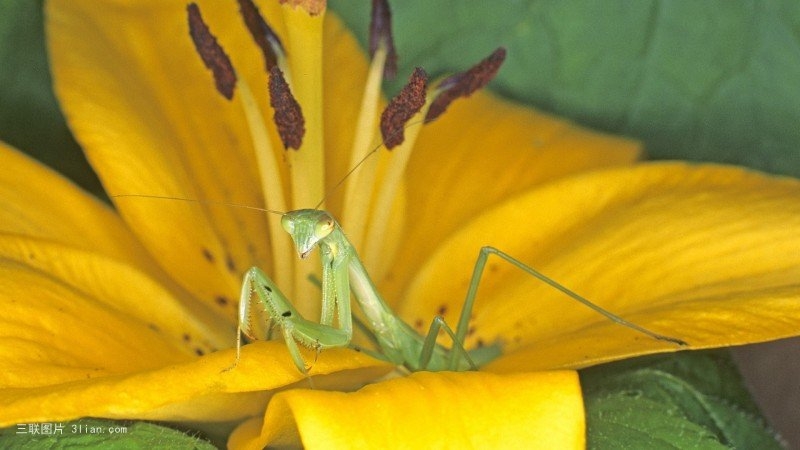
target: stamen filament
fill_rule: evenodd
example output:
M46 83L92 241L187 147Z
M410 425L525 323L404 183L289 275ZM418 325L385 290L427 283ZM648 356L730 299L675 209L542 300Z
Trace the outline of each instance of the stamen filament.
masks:
M266 128L264 118L248 84L242 79L239 84L240 88L239 92L243 110L245 114L258 165L261 187L266 209L281 211L287 211L286 202L279 167L279 162L274 151L270 137ZM290 283L294 275L294 265L285 263L287 256L292 254L292 244L288 234L283 231L281 224L281 216L274 214L267 213L267 219L269 226L269 236L272 250L271 254L274 280L281 286L292 287ZM290 291L286 295L293 295Z
M387 54L385 46L380 46L375 53L371 62L363 95L353 143L351 150L350 169L358 165L370 150L375 138L378 119L378 110L381 99L381 86ZM361 248L362 243L366 236L366 223L375 186L375 180L377 169L377 158L369 157L359 168L351 174L347 183L342 221L348 231L348 237L356 248Z
M287 59L292 77L288 79L291 89L302 108L306 124L306 132L300 149L285 153L289 167L291 191L289 209L310 208L317 204L324 195L325 183L324 179L325 157L324 152L322 56L324 9L314 16L301 7L283 7L282 12L287 32L284 41L286 47ZM310 300L317 295L316 288L306 279L305 272L300 269L301 260L293 258L295 266L294 277L294 298L300 303L298 307L304 314L311 309L319 311L319 304L313 305ZM278 62L279 68L281 64L280 58Z
M386 173L381 182L381 186L371 212L371 220L367 228L367 236L362 254L367 262L379 270L386 263L379 261L385 239L385 234L391 214L394 201L403 181L403 177L415 143L419 133L423 126L422 120L426 115L432 101L432 97L428 96L423 107L405 123L413 124L404 129L407 133L404 141L390 152L381 152L390 159Z
M282 7L287 32L286 41L289 66L292 74L290 85L292 91L303 110L307 129L300 149L296 152L290 152L287 156L290 166L292 189L290 207L294 209L314 206L324 194L324 150L322 106L323 95L322 74L322 33L323 15L312 16L303 8Z

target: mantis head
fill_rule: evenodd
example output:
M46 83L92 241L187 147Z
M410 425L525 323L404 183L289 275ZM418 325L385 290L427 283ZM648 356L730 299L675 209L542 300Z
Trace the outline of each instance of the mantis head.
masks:
M331 215L325 211L312 209L303 209L288 212L281 218L281 224L285 231L291 235L298 253L301 259L305 259L317 244L331 233L335 227L335 221Z

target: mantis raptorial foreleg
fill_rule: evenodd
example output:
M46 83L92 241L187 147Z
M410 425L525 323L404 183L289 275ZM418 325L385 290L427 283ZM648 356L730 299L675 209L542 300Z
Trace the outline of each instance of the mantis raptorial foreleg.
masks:
M279 326L287 345L290 354L297 368L303 373L307 373L306 365L297 343L318 350L326 348L347 346L352 336L352 330L347 328L336 328L327 324L318 324L303 318L279 289L261 269L253 267L246 272L243 280L239 306L236 361L232 367L237 365L240 359L242 342L241 337L243 333L250 339L266 339L265 324L268 320L270 324ZM347 304L349 315L349 300ZM268 316L265 321L265 312Z

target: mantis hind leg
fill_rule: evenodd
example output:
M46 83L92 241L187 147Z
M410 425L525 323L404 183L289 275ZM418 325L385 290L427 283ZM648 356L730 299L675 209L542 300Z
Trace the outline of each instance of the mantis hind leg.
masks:
M463 338L458 338L457 335L445 321L442 316L438 315L432 321L427 334L423 342L423 345L419 360L419 370L426 370L431 361L437 338L440 331L443 330L452 338L453 345L450 351L452 356L448 364L448 370L458 370L460 365L458 356L469 365L470 370L477 370L478 366L475 363L467 350L463 347Z
M229 370L237 366L241 356L242 334L253 340L262 340L268 337L270 327L264 324L269 323L279 326L293 361L302 373L307 374L307 368L297 343L318 351L324 348L347 346L352 336L352 330L339 328L312 322L302 317L271 279L260 268L252 267L244 275L240 297L237 333L236 360Z
M571 298L601 314L610 320L616 323L646 335L654 339L669 342L681 346L688 345L685 341L654 332L628 321L590 301L533 268L527 265L497 248L487 246L481 248L474 267L468 290L457 327L453 338L455 343L463 343L466 336L474 302L487 260L490 255L495 255L565 294ZM450 358L450 368L455 369L458 363L455 351Z

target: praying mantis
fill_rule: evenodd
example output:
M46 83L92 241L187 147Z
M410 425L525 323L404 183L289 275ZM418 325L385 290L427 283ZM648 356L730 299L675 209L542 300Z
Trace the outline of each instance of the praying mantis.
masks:
M473 370L497 356L501 350L497 344L468 351L464 346L472 310L487 259L495 255L617 323L655 339L685 345L681 340L656 333L627 321L595 304L513 257L494 247L482 247L475 264L458 324L454 330L439 316L434 317L425 336L419 334L395 314L381 296L355 249L331 214L320 209L301 209L282 213L281 226L291 236L300 259L305 259L316 247L321 255L322 272L321 287L321 313L319 324L304 318L270 278L259 267L252 267L244 274L239 303L235 367L240 360L243 334L252 340L269 337L269 328L255 321L262 319L280 328L294 364L306 376L308 372L299 345L319 350L328 348L353 346L353 313L351 309L351 294L366 319L364 325L373 336L378 351L359 349L411 371ZM505 58L505 49L501 47L470 69L447 78L439 84L431 101L427 101L427 76L421 68L415 69L407 85L388 105L381 116L381 130L387 149L403 141L403 128L425 105L424 122L432 121L441 114L455 98L468 96L491 80ZM280 55L285 55L281 42L251 2L242 0L240 11L259 45L264 45L266 64L269 70L270 103L275 113L274 122L285 149L300 149L304 131L302 112L283 73ZM237 78L231 62L205 23L196 4L187 5L190 35L203 62L213 73L218 92L230 101ZM375 1L373 5L373 37L377 39L376 46L385 56L394 51L389 27L390 13L386 1ZM436 342L440 331L444 331L453 342L449 349ZM251 113L253 124L262 120ZM250 89L243 89L243 95L247 96ZM365 156L347 175L357 168ZM380 146L367 154L372 155Z
M322 271L322 310L319 324L303 318L274 282L258 267L250 268L244 276L239 305L236 362L240 359L243 333L252 339L257 339L251 319L254 305L253 298L272 323L280 327L293 362L303 374L309 373L298 344L318 350L350 346L353 333L350 293L366 318L366 325L374 336L379 352L367 351L371 355L412 371L473 370L497 356L500 350L496 345L468 350L462 346L468 330L468 324L480 281L489 256L495 255L615 322L655 339L670 342L680 346L687 345L683 340L659 334L627 321L595 304L531 267L498 249L487 246L481 248L475 264L458 324L454 331L440 315L433 318L426 336L420 335L393 312L379 293L355 250L334 218L326 211L315 209L302 209L284 213L280 225L290 234L300 258L305 258L317 247L321 255ZM441 329L451 338L453 345L449 349L435 342ZM333 325L335 312L338 319L337 326Z

